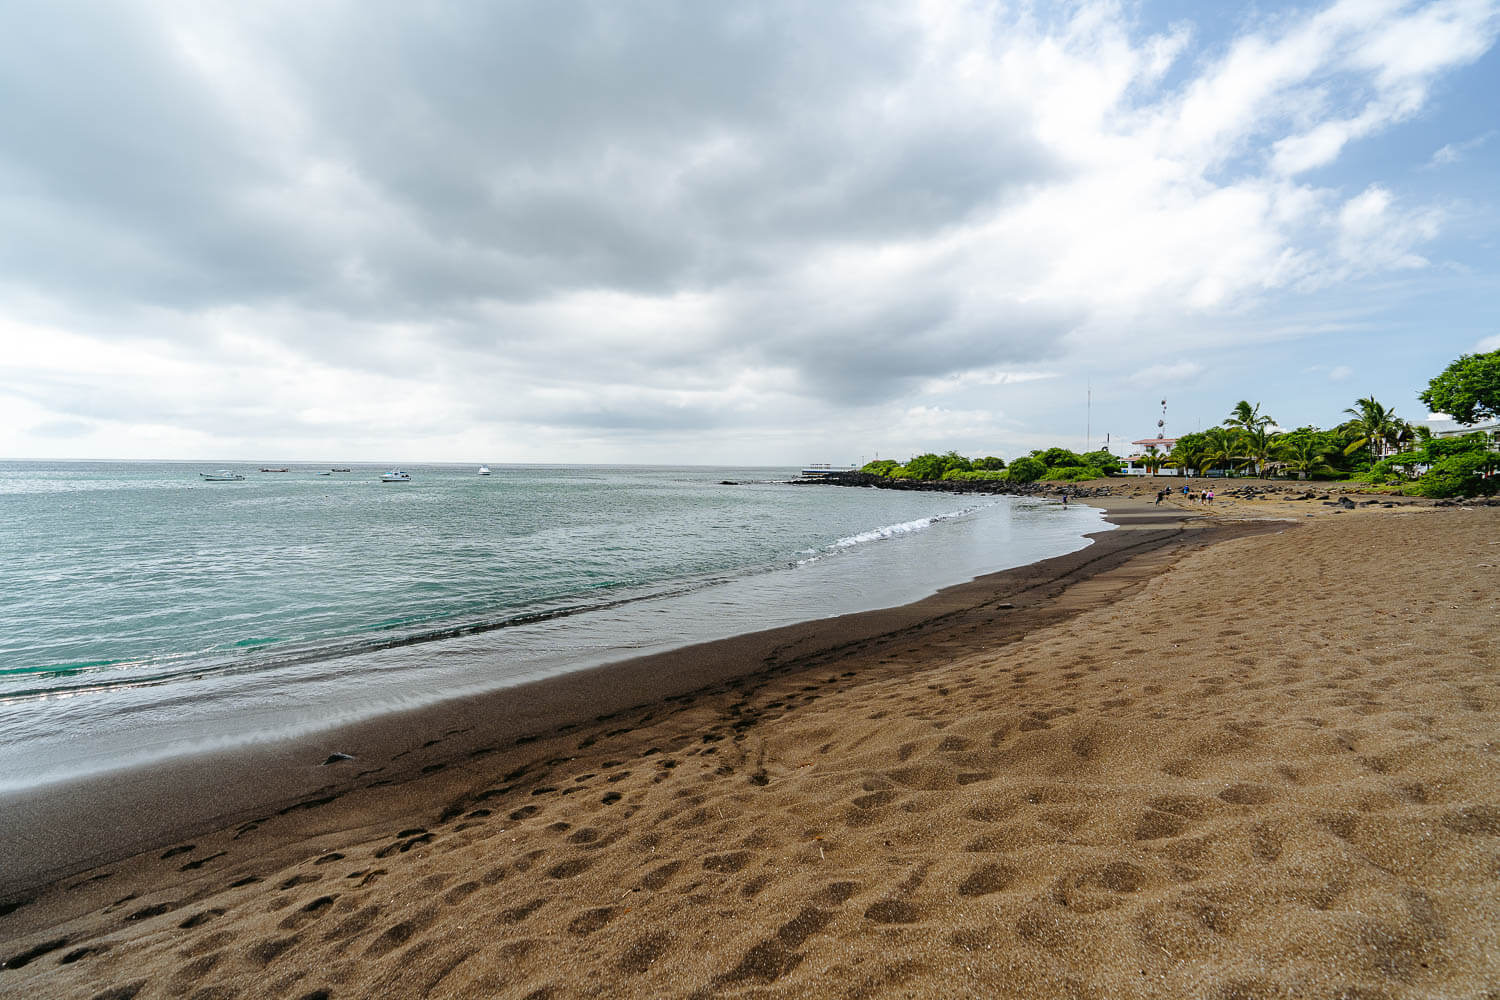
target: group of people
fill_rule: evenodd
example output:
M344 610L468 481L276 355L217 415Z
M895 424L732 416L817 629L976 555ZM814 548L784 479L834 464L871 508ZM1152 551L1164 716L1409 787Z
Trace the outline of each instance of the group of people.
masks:
M1180 488L1184 500L1190 501L1195 499L1200 503L1212 504L1214 497L1214 492L1210 489L1205 489L1194 495L1189 486L1185 485ZM1167 488L1158 491L1155 502L1157 506L1173 492L1171 488Z

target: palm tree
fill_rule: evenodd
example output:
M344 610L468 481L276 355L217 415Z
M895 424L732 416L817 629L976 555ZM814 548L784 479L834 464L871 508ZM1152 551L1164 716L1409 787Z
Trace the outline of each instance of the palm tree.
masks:
M1185 476L1190 474L1189 470L1198 471L1203 470L1205 452L1201 435L1187 435L1176 443L1168 457L1168 463L1179 470Z
M1255 475L1263 474L1264 464L1276 453L1276 444L1274 438L1267 431L1264 424L1251 430L1246 430L1238 434L1244 457L1249 459Z
M1157 475L1167 456L1162 455L1156 445L1148 445L1142 456L1142 462L1152 476Z
M1352 439L1343 452L1347 455L1368 447L1372 461L1376 459L1378 446L1397 440L1402 434L1403 427L1409 427L1395 413L1375 400L1372 396L1358 399L1355 407L1343 410L1352 417L1341 427Z
M1331 449L1310 436L1302 435L1297 437L1279 441L1277 452L1281 460L1290 471L1298 473L1300 479L1305 479L1317 474L1334 474L1333 470L1326 460L1331 453Z
M1238 429L1250 433L1275 423L1274 419L1267 415L1261 415L1259 401L1253 407L1246 401L1241 399L1232 410L1230 417L1222 422L1222 426Z
M1203 432L1205 453L1203 457L1210 468L1223 467L1231 470L1243 457L1240 436L1222 427L1215 427Z

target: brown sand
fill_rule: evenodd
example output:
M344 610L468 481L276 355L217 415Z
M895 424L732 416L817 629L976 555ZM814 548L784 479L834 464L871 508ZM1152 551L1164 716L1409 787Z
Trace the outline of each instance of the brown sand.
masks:
M655 665L710 686L630 709L619 703L657 686L644 668L615 668L531 711L486 698L341 733L358 760L319 769L326 741L211 761L215 771L159 769L111 791L98 785L7 809L3 897L22 904L0 916L0 995L46 997L1034 997L1496 997L1500 974L1500 791L1495 761L1500 510L1365 509L1337 514L1313 501L1261 501L1190 512L1187 531L1161 522L1164 512L1116 502L1121 529L1082 554L952 590L913 607L711 645ZM100 866L46 882L78 847L46 848L71 814ZM147 794L154 814L117 824L122 799ZM231 784L223 798L186 785L214 773ZM563 727L593 700L605 719ZM604 698L601 678L627 691Z

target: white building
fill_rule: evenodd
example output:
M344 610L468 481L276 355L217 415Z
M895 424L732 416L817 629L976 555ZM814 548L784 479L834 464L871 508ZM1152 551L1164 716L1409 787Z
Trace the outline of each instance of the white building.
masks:
M1485 434L1492 448L1500 451L1500 420L1491 420L1487 422L1467 425L1456 422L1445 414L1431 414L1424 423L1432 432L1434 437L1445 438L1454 438L1477 432Z
M1159 437L1148 439L1143 439L1131 442L1135 449L1134 453L1124 459L1125 464L1121 474L1143 476L1152 474L1146 462L1147 458L1154 456L1158 461L1158 466L1163 462L1177 442L1178 438Z

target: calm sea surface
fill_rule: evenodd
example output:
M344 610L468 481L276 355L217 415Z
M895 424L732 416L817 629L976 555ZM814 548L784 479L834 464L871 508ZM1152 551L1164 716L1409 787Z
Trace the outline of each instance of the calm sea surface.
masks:
M1081 548L1084 533L1106 527L1095 510L1032 500L787 485L795 469L498 466L485 478L472 466L410 466L411 483L380 484L378 466L297 466L274 474L240 462L243 482L205 483L198 476L225 463L9 463L0 470L0 789L20 787L180 753L292 733L712 638L914 600L952 583Z

